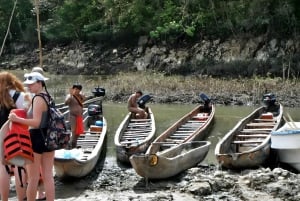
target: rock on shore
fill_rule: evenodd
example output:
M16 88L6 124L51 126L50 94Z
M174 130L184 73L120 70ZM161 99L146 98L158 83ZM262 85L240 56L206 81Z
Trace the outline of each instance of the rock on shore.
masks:
M210 165L200 164L196 167L189 169L174 177L162 180L151 180L147 181L136 174L133 168L129 167L119 166L115 163L106 162L97 168L93 174L76 182L57 181L56 185L57 193L57 200L65 200L69 201L82 200L99 200L114 201L118 200L127 201L192 201L222 200L235 201L245 200L254 201L279 201L283 200L288 201L293 201L300 200L300 175L278 167L273 169L265 168L252 169L239 171L223 170L214 165Z

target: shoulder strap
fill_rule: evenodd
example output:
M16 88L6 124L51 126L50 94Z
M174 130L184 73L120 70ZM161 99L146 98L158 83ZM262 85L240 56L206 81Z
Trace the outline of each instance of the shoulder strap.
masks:
M20 95L20 92L19 91L15 91L15 92L12 98L13 98L13 99L15 103Z
M49 108L50 102L51 97L48 96L48 100L46 97L45 99L46 94L40 93L38 94L36 94L32 99L32 103L33 105L33 101L36 96L38 96L42 97L48 106Z
M80 106L83 107L83 103L78 99L80 98L76 96L78 95L73 95L73 96L77 101Z

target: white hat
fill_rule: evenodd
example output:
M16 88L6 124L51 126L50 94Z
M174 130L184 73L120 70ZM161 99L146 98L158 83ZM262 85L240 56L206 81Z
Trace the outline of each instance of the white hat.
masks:
M44 71L43 68L36 66L38 67L33 67L31 72L37 72L43 75Z
M50 79L43 76L43 75L37 72L30 72L32 73L27 73L24 75L25 81L22 83L27 84L32 84L38 81L44 81Z

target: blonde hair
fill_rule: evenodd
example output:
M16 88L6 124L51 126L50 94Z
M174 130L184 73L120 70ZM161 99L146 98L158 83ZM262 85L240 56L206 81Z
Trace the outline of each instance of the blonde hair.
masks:
M22 92L26 91L25 90L23 84L14 74L4 71L5 72L0 72L0 107L2 107L11 108L15 106L15 104L9 93L9 90L14 90Z

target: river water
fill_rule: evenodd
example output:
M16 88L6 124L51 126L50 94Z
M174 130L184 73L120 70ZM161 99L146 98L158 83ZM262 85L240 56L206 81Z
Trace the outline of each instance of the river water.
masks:
M215 146L219 140L221 138L242 118L246 116L253 111L256 107L244 106L225 106L217 105L216 108L215 119L213 128L211 130L210 134L206 140L210 141L211 145L210 150L207 156L203 162L209 164L216 164L216 160L214 154L214 150ZM197 105L189 104L147 104L151 108L154 114L157 128L156 133L157 136L178 120L178 119L191 110ZM106 117L108 124L107 152L106 155L108 157L115 157L114 136L115 132L122 120L126 116L127 112L126 104L106 103L104 101L103 106L104 116ZM288 112L294 121L300 121L300 108L285 108L286 112Z

